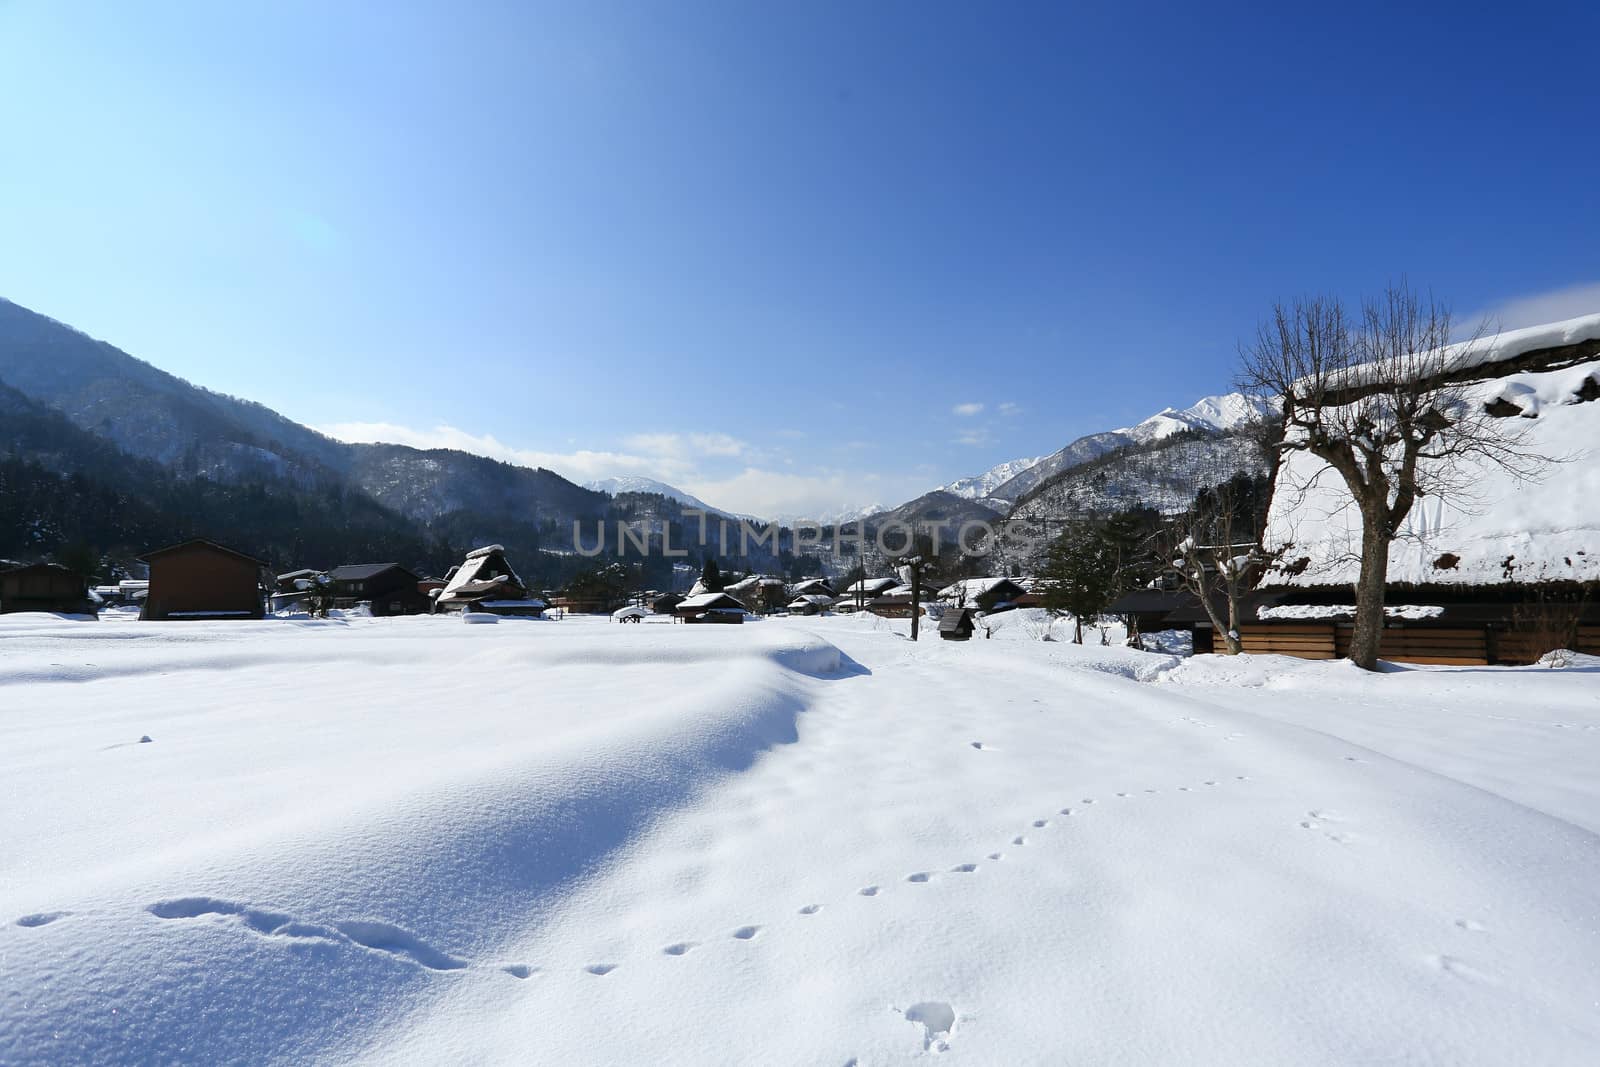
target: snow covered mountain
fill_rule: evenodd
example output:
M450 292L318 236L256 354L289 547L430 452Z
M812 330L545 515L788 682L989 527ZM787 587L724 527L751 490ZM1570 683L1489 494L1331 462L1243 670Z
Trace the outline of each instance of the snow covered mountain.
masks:
M979 475L959 479L938 489L964 499L975 500L991 497L997 488L1047 457L1040 456L1013 460L1002 463Z
M643 476L622 476L595 480L584 483L584 488L605 493L614 496L625 493L640 493L661 495L690 508L737 518L755 518L711 506L693 495L666 483Z
M1267 406L1240 393L1204 397L1186 409L1168 408L1132 426L1080 437L1057 452L1036 462L993 489L990 494L993 498L1013 503L1049 479L1067 470L1132 444L1148 444L1181 432L1197 430L1224 433L1235 430L1265 413Z

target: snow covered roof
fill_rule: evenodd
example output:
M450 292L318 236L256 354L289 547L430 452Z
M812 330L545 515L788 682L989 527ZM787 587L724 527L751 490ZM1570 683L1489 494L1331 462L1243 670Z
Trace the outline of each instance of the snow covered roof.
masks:
M720 592L708 592L686 598L678 604L677 610L701 610L715 608L727 608L743 610L743 606L730 595Z
M518 586L525 588L524 584L503 555L504 549L498 545L491 545L468 553L463 564L452 573L446 586L440 595L440 600L446 600L469 583L490 580L497 576L485 574L483 579L479 578L480 573L492 568L492 563L496 558L504 569L503 575Z
M821 594L802 594L795 597L791 602L791 606L801 605L828 606L833 604L834 598Z
M876 578L874 579L863 579L849 586L846 592L852 595L858 591L868 595L877 595L899 584L898 578Z
M1008 583L1023 588L1016 580L1003 577L986 577L960 580L940 590L937 595L940 599L953 599L964 595L969 599L979 597L1003 583Z
M1600 359L1550 371L1524 371L1478 381L1464 387L1471 401L1489 405L1500 399L1520 410L1525 449L1557 460L1537 479L1527 479L1486 460L1469 460L1470 498L1423 497L1414 505L1391 549L1388 576L1390 583L1487 585L1507 582L1582 581L1600 579L1600 401ZM1361 518L1340 476L1308 451L1291 451L1280 462L1263 541L1268 551L1284 550L1280 561L1263 580L1263 587L1353 585L1359 570ZM1599 315L1520 332L1503 351L1529 352L1531 344L1559 344L1586 332L1600 337Z
M1542 349L1562 347L1600 338L1600 313L1556 322L1502 332L1474 340L1463 341L1446 347L1438 364L1439 371L1451 373L1508 361ZM1367 384L1381 379L1376 365L1369 364L1351 368L1342 375L1342 385L1349 387ZM1424 365L1433 365L1433 360L1423 360Z

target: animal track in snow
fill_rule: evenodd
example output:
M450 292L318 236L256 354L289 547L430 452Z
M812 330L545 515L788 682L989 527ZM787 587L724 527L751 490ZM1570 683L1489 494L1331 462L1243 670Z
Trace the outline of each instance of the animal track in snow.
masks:
M254 908L234 902L211 897L186 897L158 902L147 909L152 915L165 920L184 920L215 916L238 920L249 930L266 937L344 942L406 959L429 969L442 971L464 969L467 963L435 948L400 927L385 923L368 921L346 921L330 927L298 921L287 915Z
M973 741L969 743L973 749L982 751L986 749L986 745L980 741Z
M956 1017L953 1007L949 1003L938 1001L916 1003L903 1012L905 1020L922 1026L924 1034L924 1051L948 1051L949 1039L955 1027Z
M993 861L998 861L1002 859L1003 853L1001 852L996 852L988 854L987 858Z
M1493 985L1500 984L1494 977L1480 970L1458 957L1447 955L1429 957L1429 962L1442 971L1461 979Z
M737 928L732 934L732 938L740 940L747 941L755 939L762 928L757 925L747 925Z
M599 976L604 976L616 970L618 965L609 963L591 964L585 968L586 972L592 975Z
M951 868L951 873L974 873L978 868L977 863L963 863Z
M906 881L911 883L924 884L929 882L931 878L931 872L917 872L907 876Z
M1082 804L1087 805L1091 805L1095 803L1095 800L1092 798L1083 798L1081 801Z
M1471 932L1487 932L1487 927L1480 923L1472 919L1464 918L1455 921L1455 925L1460 929Z
M802 915L813 915L818 913L824 907L820 904L809 904L798 909L798 913Z
M1012 844L1018 846L1024 846L1028 843L1027 838L1023 835L1018 835L1012 839Z
M1039 829L1046 828L1049 824L1048 819L1037 819L1032 824L1034 828Z
M15 926L25 928L35 928L45 926L71 914L65 911L45 912L26 915L15 920Z
M432 947L402 928L386 923L366 921L349 921L336 924L336 928L353 942L369 949L407 957L427 968L435 970L453 970L465 968L466 963Z
M698 947L698 943L689 941L671 944L667 946L662 950L665 955L677 957L685 955L694 948Z
M531 977L535 973L536 969L524 964L511 964L503 967L502 971L519 979L526 979Z
M1065 816L1070 816L1074 810L1069 807L1066 807L1059 810L1058 814Z
M872 897L877 895L881 891L877 885L869 885L859 890L859 895L867 897Z

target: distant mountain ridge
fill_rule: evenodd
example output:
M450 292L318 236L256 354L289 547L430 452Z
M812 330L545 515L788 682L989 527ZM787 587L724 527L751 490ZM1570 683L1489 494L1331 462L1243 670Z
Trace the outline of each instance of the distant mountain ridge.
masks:
M880 512L884 518L953 510L946 497L960 498L979 506L969 511L970 518L982 518L982 510L1004 516L1022 498L1057 475L1132 445L1150 444L1178 434L1193 431L1214 434L1229 434L1263 416L1271 409L1265 404L1238 392L1204 397L1186 409L1167 408L1132 426L1081 436L1051 455L1007 461L981 474L954 481L897 507Z
M688 508L732 518L765 521L756 517L712 506L695 496L674 486L651 478L640 476L618 476L594 480L584 483L585 488L615 497L624 494L635 493L659 495L678 502Z

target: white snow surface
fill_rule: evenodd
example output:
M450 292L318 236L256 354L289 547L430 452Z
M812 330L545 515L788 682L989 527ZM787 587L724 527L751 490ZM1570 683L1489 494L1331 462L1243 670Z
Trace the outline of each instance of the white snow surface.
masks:
M1538 478L1528 478L1482 459L1469 471L1470 494L1452 499L1425 497L1417 501L1390 550L1389 581L1397 583L1493 584L1510 580L1600 580L1600 402L1572 403L1585 378L1600 377L1600 361L1561 370L1515 374L1474 383L1469 390L1476 403L1505 397L1536 416L1508 419L1526 432L1521 448L1553 461ZM1282 558L1286 565L1309 559L1302 574L1269 573L1264 585L1352 585L1359 572L1361 518L1340 476L1310 452L1291 451L1280 462L1263 542L1270 551L1289 545Z
M1227 394L1207 396L1185 409L1167 408L1135 425L1112 431L1142 443L1163 439L1185 430L1206 429L1224 432L1237 429L1270 413L1273 406L1258 398L1236 392Z
M1357 609L1355 604L1341 605L1296 604L1268 606L1258 608L1257 617L1262 620L1279 619L1331 619L1355 616ZM1445 611L1441 605L1385 605L1384 612L1386 617L1407 620L1417 620L1441 617Z
M1177 658L1121 648L1039 641L1042 612L997 615L994 640L907 642L908 623L869 618L779 619L758 627L611 626L604 618L467 628L437 617L176 624L0 617L0 1062L736 1064L1154 1064L1593 1064L1600 1049L1600 780L1600 668L1409 669L1380 674L1271 656Z

